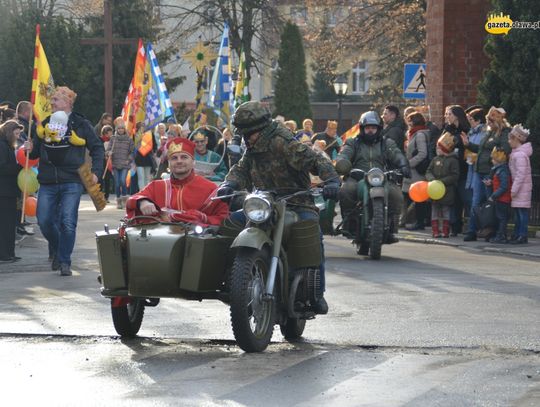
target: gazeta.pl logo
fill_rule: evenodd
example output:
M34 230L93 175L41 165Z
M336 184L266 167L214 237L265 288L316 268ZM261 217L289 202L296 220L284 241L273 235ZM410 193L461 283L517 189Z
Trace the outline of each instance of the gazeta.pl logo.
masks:
M495 14L489 15L487 21L485 25L485 29L488 33L493 34L498 34L496 35L502 34L507 35L509 31L513 28L513 22L509 15L505 15L501 12L499 15Z

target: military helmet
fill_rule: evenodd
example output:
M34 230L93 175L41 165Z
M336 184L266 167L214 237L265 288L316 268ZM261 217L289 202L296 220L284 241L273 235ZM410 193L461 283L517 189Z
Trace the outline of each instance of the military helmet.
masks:
M247 136L261 130L271 123L272 120L270 111L258 101L249 101L241 104L237 109L232 118L232 123L238 133Z
M382 124L381 119L378 113L374 111L369 111L364 113L360 116L359 123L360 127L371 125L379 127L382 127Z

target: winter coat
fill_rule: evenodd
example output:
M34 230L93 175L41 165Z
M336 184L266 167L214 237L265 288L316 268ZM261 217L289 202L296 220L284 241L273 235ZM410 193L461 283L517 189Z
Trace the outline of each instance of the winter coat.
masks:
M111 152L112 161L112 165L113 169L129 169L133 160L134 146L134 142L130 136L126 134L121 135L114 133L116 134L110 140L107 152Z
M446 124L442 133L447 132L451 133L454 137L454 141L455 149L457 149L457 156L459 164L460 174L460 180L466 180L467 174L467 163L464 156L465 151L465 147L463 141L461 137L461 133L464 132L467 134L470 129L469 128L465 129L456 126L452 124L450 125Z
M442 205L453 205L455 198L455 191L458 183L459 175L459 162L455 153L447 155L438 155L432 160L426 172L426 179L429 181L438 180L444 183L446 189L445 194L441 199L433 201Z
M486 124L478 124L475 128L471 128L468 134L469 143L475 144L479 144L486 134ZM468 152L469 150L470 159L471 163L467 162L468 167L467 170L467 175L466 188L472 189L474 168L478 155L479 154L474 153L467 147Z
M474 167L475 171L482 175L489 175L492 166L491 161L491 153L494 147L502 147L505 153L509 155L511 151L511 148L508 143L508 136L511 129L509 128L504 128L500 135L496 135L493 131L489 130L479 144L469 143L467 147L470 150L478 154L477 160Z
M402 191L406 193L409 191L410 185L416 182L426 180L425 175L420 174L415 167L423 161L428 156L429 130L425 129L423 130L419 130L413 134L412 138L409 141L407 146L406 155L411 171L411 178L403 178L402 187ZM414 151L418 152L413 157Z
M364 170L366 172L373 168L379 168L384 170L390 168L401 168L408 165L406 158L401 151L391 139L382 139L372 144L365 143L360 135L356 137L347 139L342 149L336 158L336 162L343 160L351 161L352 168Z
M387 125L387 127L382 130L382 137L386 139L390 139L394 141L398 148L403 152L405 152L404 143L407 126L406 126L404 121L400 118L396 118L395 120Z
M0 139L0 197L9 197L13 198L19 196L19 190L17 182L17 177L21 168L17 163L14 148L7 143L9 142L5 139Z
M138 141L136 150L135 151L134 162L137 167L155 167L154 159L153 157L157 150L157 146L156 135L152 133L152 150L148 154L144 156L139 153L139 149L141 146L141 140Z
M513 183L511 190L511 195L512 199L511 206L517 208L531 208L532 188L532 178L530 160L529 158L532 154L533 149L531 143L527 142L512 150L509 161L509 165Z
M58 143L49 143L44 139L40 138L37 134L33 134L33 149L28 158L33 159L40 158L39 167L38 180L40 184L82 183L78 170L84 163L86 158L86 150L88 150L92 159L92 173L100 179L103 173L104 155L104 149L102 141L95 133L92 124L83 116L75 112L71 112L68 121L68 130L65 137ZM68 141L73 129L77 136L85 140L85 145L81 146L72 144ZM49 121L50 116L43 121L44 128Z
M510 195L512 181L509 168L506 163L502 163L494 166L491 171L490 176L492 180L492 186L493 192L489 198L495 201L509 204L511 201L511 193Z

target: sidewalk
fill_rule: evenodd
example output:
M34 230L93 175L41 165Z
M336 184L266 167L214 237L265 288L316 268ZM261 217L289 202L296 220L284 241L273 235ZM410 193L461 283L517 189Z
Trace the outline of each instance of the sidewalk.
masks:
M85 270L96 270L98 261L95 240L95 231L103 229L103 224L109 224L112 230L117 227L124 214L124 210L118 210L112 202L102 211L97 213L88 195L83 195L80 202L76 242L72 258L72 268L74 272ZM32 272L51 272L51 263L47 261L48 255L48 244L36 223L36 218L30 217L28 220L35 231L35 235L25 237L20 243L15 245L15 254L22 259L14 263L0 263L0 274L7 273Z
M464 235L461 234L455 237L443 238L433 238L431 234L431 228L427 227L422 231L408 231L404 229L399 229L398 237L403 241L413 242L425 244L432 244L443 245L466 248L474 250L510 255L517 255L540 258L540 240L538 237L534 238L528 237L528 244L513 245L511 244L496 244L487 242L483 239L471 242L463 242Z

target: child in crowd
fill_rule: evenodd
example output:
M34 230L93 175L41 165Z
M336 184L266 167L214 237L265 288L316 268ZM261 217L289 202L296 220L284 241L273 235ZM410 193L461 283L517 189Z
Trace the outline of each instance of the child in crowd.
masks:
M108 168L109 159L105 158L104 168L106 168L101 186L101 191L103 192L107 202L109 202L109 197L111 186L114 182L112 174L112 168ZM109 125L104 125L101 129L101 135L100 137L104 145L105 152L108 148L113 134L113 127Z
M511 196L511 206L513 209L515 226L512 238L510 244L522 244L528 242L528 210L531 206L532 190L532 180L530 159L533 149L531 143L527 141L530 132L519 124L514 126L509 135L509 144L512 149L509 161L509 166L512 179Z
M451 208L454 203L455 195L459 177L459 162L454 150L455 145L454 141L454 137L450 132L446 132L438 139L436 150L437 155L430 163L426 173L426 179L429 181L440 180L445 186L445 193L443 197L437 200L432 200L431 212L432 236L436 238L441 237L439 226L440 221L442 221L442 237L448 238L450 231L450 214Z
M491 153L491 158L493 165L489 178L484 181L485 185L492 186L493 191L488 200L495 202L495 214L497 221L496 235L488 241L492 243L507 243L506 232L510 210L511 194L511 180L510 171L507 162L507 156L503 148L495 146Z
M111 157L114 176L117 201L117 209L123 209L128 198L128 189L126 183L127 174L132 164L134 151L135 148L133 139L129 136L126 130L126 125L123 119L119 117L115 121L116 131L110 140L109 145L106 151L107 155Z

